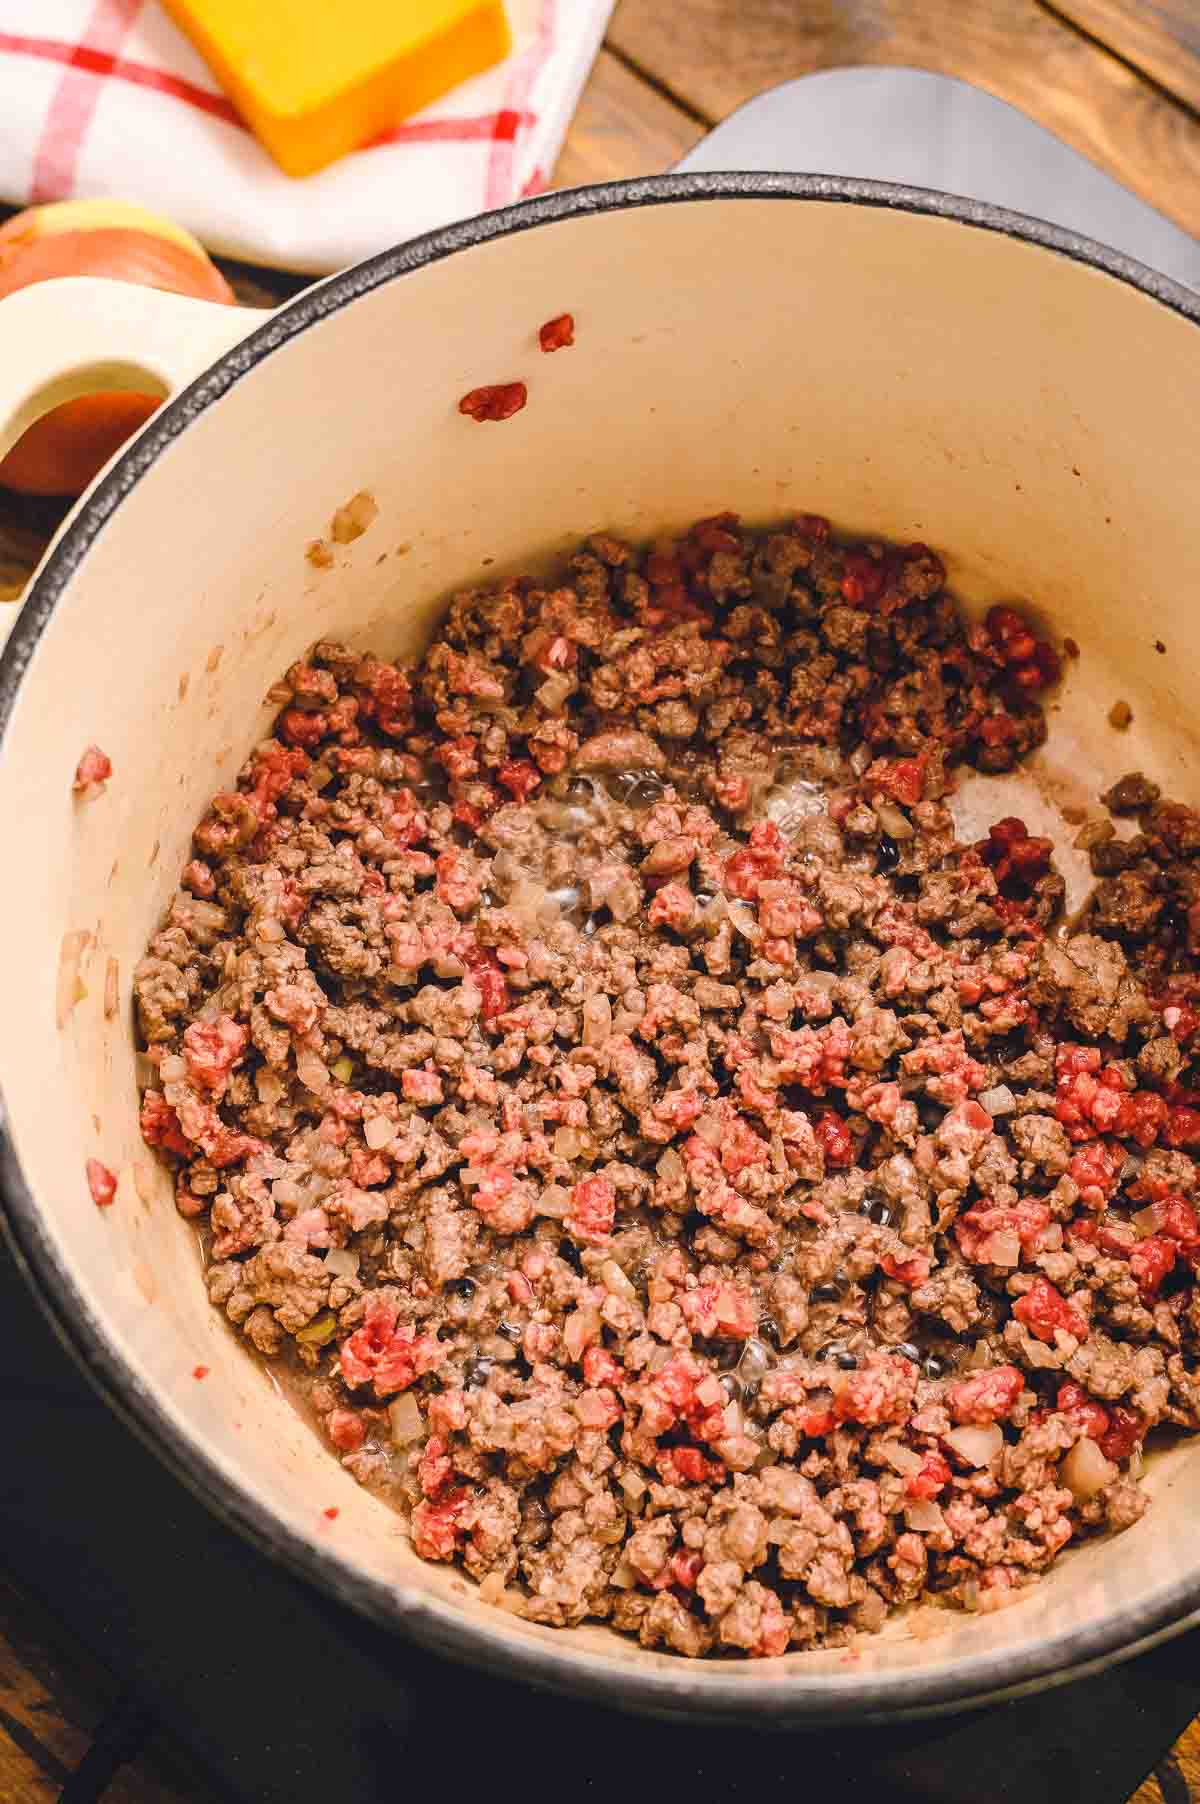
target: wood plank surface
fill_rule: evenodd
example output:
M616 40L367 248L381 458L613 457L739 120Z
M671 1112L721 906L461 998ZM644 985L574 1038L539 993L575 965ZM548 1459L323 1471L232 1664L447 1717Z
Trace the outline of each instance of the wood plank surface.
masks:
M660 172L682 157L706 131L706 124L652 88L610 51L602 50L583 94L550 184L556 188L627 178Z
M7 1804L54 1804L66 1779L84 1758L103 1719L118 1700L116 1680L79 1649L63 1626L54 1623L0 1573L0 1798ZM119 1771L103 1794L103 1804L218 1804L217 1796L184 1758L156 1740L131 1764Z
M1129 1800L1129 1804L1195 1804L1200 1798L1200 1718L1192 1723L1153 1774L1149 1775Z
M656 0L619 0L608 38L619 54L685 107L714 122L768 86L815 70L855 64L915 66L968 80L1025 111L1200 237L1200 122L1115 57L1034 0L718 0L687 0L685 29L677 8Z
M1049 9L1094 38L1158 83L1165 91L1200 115L1200 7L1195 0L1043 0Z

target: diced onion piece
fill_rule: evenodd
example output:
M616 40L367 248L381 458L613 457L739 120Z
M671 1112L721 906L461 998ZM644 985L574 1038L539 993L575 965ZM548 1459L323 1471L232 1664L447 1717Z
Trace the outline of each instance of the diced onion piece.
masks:
M977 1468L987 1467L1001 1450L1004 1443L1003 1431L998 1424L968 1425L952 1428L941 1439L966 1463Z
M379 512L378 504L369 492L363 490L358 492L333 515L330 529L333 540L339 544L348 544L362 535L372 524Z
M378 1151L395 1141L398 1126L385 1115L379 1114L364 1120L363 1127L364 1138L368 1147L373 1151Z
M334 773L330 767L323 763L317 763L311 766L306 779L316 791L320 791L332 780Z
M561 1126L554 1133L553 1150L556 1158L570 1160L578 1158L590 1144L588 1136L576 1128Z
M295 1338L300 1344L318 1347L328 1344L335 1336L337 1323L336 1316L329 1310L320 1314L309 1324L297 1331Z
M638 1294L635 1287L615 1260L610 1258L603 1261L599 1268L599 1276L611 1294L621 1297L630 1302L637 1302Z
M634 1506L639 1505L646 1493L648 1487L645 1482L636 1471L629 1467L622 1475L620 1481L622 1489L628 1502Z
M980 1256L987 1263L998 1266L1013 1267L1019 1265L1021 1257L1021 1243L1018 1233L1001 1230L990 1234L983 1243L980 1249Z
M725 1403L725 1394L718 1379L711 1373L697 1384L695 1393L698 1401L707 1409Z
M349 1083L353 1073L353 1063L350 1057L342 1055L331 1068L333 1076L344 1085Z
M992 1363L992 1356L985 1340L979 1340L973 1346L970 1352L963 1361L963 1367L967 1370L977 1370L985 1367Z
M303 1182L303 1201L306 1206L317 1206L334 1190L334 1180L319 1172L313 1172Z
M726 1130L720 1118L714 1112L700 1116L695 1125L695 1134L708 1145L715 1148L720 1145L725 1134Z
M591 996L583 1003L583 1045L601 1045L610 1037L612 1030L612 1007L608 996L601 993Z
M1084 1504L1119 1477L1119 1469L1103 1455L1098 1443L1085 1435L1072 1447L1063 1460L1060 1469L1061 1479L1079 1504Z
M920 1471L924 1463L924 1456L916 1450L897 1443L889 1443L880 1450L889 1465L899 1474L906 1477L911 1476Z
M1130 1217L1130 1221L1138 1234L1139 1238L1144 1238L1156 1232L1157 1224L1153 1204L1137 1212Z
M763 1376L772 1364L772 1353L765 1343L751 1337L746 1342L742 1355L738 1363L738 1370L744 1379L752 1379Z
M618 1563L611 1575L610 1582L614 1587L626 1590L635 1589L638 1583L638 1576L629 1561L623 1557Z
M945 1517L940 1507L931 1499L917 1499L907 1506L905 1513L908 1526L916 1532L935 1532L946 1528Z
M352 1278L357 1276L359 1265L359 1255L349 1249L333 1248L325 1255L324 1270L332 1276L343 1278Z
M1012 1113L1016 1105L1015 1095L1007 1085L999 1084L980 1094L977 1101L993 1117Z
M677 1151L669 1146L662 1154L656 1164L656 1171L659 1177L665 1181L672 1182L683 1176L685 1168L682 1159Z
M896 806L889 802L880 800L873 803L873 810L886 834L894 840L913 839L915 831L907 816Z
M301 1045L296 1048L296 1064L298 1076L305 1087L316 1094L321 1094L328 1090L331 1082L331 1073L314 1049L308 1046Z
M753 944L761 937L761 929L753 912L746 904L739 902L728 902L727 907L728 917L735 931Z
M491 1605L498 1605L503 1597L505 1586L503 1575L498 1571L493 1571L485 1576L479 1586L478 1594L481 1602ZM393 1404L392 1409L397 1408Z
M536 1211L541 1215L554 1219L563 1219L570 1210L570 1194L563 1186L550 1184L543 1192Z
M86 997L87 992L80 975L80 967L83 954L91 938L89 930L73 930L64 934L61 941L56 990L56 1025L61 1031L77 1003Z
M388 1405L391 1438L395 1446L404 1447L421 1438L424 1432L424 1423L415 1397L409 1391L394 1400Z

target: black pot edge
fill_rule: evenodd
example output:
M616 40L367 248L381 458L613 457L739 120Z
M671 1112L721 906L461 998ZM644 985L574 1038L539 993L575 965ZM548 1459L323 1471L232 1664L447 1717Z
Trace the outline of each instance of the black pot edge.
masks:
M114 1347L58 1254L23 1175L0 1099L0 1216L19 1265L62 1344L119 1417L222 1520L262 1550L383 1626L398 1627L453 1659L542 1687L669 1719L783 1728L820 1728L852 1718L863 1724L942 1715L1072 1681L1143 1651L1189 1626L1188 1614L1200 1608L1200 1572L1165 1588L1144 1604L1067 1631L1018 1654L978 1655L948 1668L892 1676L804 1675L800 1670L664 1658L662 1668L638 1668L622 1658L555 1648L481 1618L469 1619L456 1607L367 1578L338 1555L290 1529L192 1440ZM24 674L60 596L118 504L180 433L266 355L365 293L456 252L544 224L633 207L715 200L768 200L855 204L935 217L1015 238L1090 265L1200 325L1200 295L1083 235L989 204L918 188L852 178L735 173L658 176L557 192L444 228L372 258L303 292L166 405L89 494L51 547L0 657L0 752Z

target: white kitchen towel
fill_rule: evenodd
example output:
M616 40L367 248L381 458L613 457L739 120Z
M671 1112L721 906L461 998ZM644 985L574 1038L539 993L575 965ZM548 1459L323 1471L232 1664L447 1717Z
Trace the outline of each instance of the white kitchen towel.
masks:
M535 193L547 182L615 0L507 0L515 47L508 59L314 176L296 180L283 174L246 128L194 48L154 0L0 0L0 198L18 205L74 197L119 196L167 213L219 253L302 272L325 273L440 225Z

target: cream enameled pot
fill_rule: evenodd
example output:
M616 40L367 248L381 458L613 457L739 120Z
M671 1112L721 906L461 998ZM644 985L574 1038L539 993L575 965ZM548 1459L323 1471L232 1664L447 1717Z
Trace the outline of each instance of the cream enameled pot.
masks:
M228 349L247 316L123 286L79 280L21 292L0 304L0 450L42 409L104 377L113 385L175 387L216 356L103 475L60 533L33 583L0 662L0 811L7 849L0 903L2 1170L8 1231L48 1314L113 1404L212 1507L274 1555L364 1611L456 1656L549 1685L664 1714L786 1725L940 1710L1075 1675L1181 1627L1200 1606L1200 1444L1170 1453L1150 1470L1153 1509L1123 1537L1074 1552L1018 1606L915 1639L901 1625L853 1650L749 1663L687 1661L647 1652L599 1628L546 1631L484 1606L461 1574L414 1558L397 1517L338 1468L204 1298L193 1235L137 1135L130 974L184 863L191 825L268 726L267 685L319 635L399 655L421 647L446 591L549 556L596 527L642 536L730 507L752 522L817 510L847 528L935 541L969 604L1024 597L1082 648L1053 712L1030 809L1084 797L1136 764L1193 801L1200 673L1200 305L1190 293L1089 242L996 209L878 183L757 175L669 177L542 198L429 237L316 286ZM304 555L339 506L364 489L379 503L374 524L322 569ZM505 424L478 425L456 411L464 390L517 377L529 383L529 406ZM64 936L87 930L83 1000L56 1026L56 987ZM94 741L115 767L104 796L83 806L70 793L77 758ZM540 356L536 327L566 309L578 322L572 351ZM115 1206L97 1210L83 1176L92 1155L121 1174ZM1134 726L1116 735L1105 718L1115 699L1131 703ZM117 1008L104 1011L109 960L118 970Z

